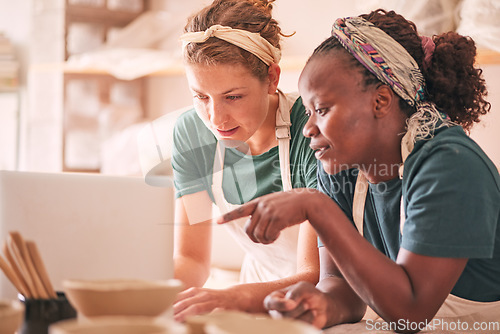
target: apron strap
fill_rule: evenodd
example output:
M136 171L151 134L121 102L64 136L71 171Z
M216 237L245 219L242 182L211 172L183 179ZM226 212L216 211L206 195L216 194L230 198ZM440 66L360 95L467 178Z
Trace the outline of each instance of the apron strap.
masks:
M410 136L408 132L403 136L401 143L401 147L402 163L399 168L399 174L401 181L403 178L404 164L408 156L414 148L414 141L410 140ZM406 218L404 207L404 201L403 194L401 194L400 205L400 232L403 236L403 230Z
M355 187L353 202L353 219L356 226L361 235L364 236L363 230L364 218L364 213L366 198L368 191L368 180L362 171L358 170L358 175ZM403 179L404 163L408 156L413 149L414 143L409 139L409 135L407 132L403 137L401 143L401 147L402 163L399 168L399 177ZM401 195L400 206L400 232L402 235L406 217L404 209L404 204L403 195Z
M290 170L290 159L289 155L291 134L290 133L290 128L291 124L290 119L290 111L296 99L293 99L292 103L287 99L285 94L278 90L279 104L276 114L276 123L275 134L278 141L280 167L283 191L288 191L292 190Z
M399 173L400 179L403 179L404 164L408 156L413 149L414 145L413 140L412 142L409 138L409 133L407 132L403 137L401 141L401 149L402 163L399 168Z
M225 148L221 146L219 141L217 141L216 149L214 159L212 181L212 191L216 205L218 206L221 213L226 213L230 211L230 205L225 199L222 189L223 170L225 153Z
M356 182L354 195L353 202L353 219L355 224L358 231L362 236L364 235L363 231L364 213L365 203L367 195L368 189L368 182L366 176L360 171L358 171L358 176Z

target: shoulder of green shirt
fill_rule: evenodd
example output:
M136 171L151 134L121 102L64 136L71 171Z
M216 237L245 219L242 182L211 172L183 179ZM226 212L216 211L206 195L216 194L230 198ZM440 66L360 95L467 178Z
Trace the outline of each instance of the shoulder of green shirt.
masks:
M500 192L500 178L498 168L478 144L464 132L463 128L459 126L454 126L454 127L438 129L435 137L430 140L425 140L417 142L415 146L417 149L414 155L424 155L433 158L433 155L439 150L447 150L455 152L457 163L470 165L470 168L483 169L486 167L495 181L498 189ZM463 159L466 157L470 157L467 159ZM437 160L440 157L436 156Z

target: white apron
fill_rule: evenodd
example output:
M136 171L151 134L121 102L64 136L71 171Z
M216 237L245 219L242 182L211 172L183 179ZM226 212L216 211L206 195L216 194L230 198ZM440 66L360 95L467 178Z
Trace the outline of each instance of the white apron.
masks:
M271 244L266 245L253 242L244 231L245 222L249 219L244 217L224 225L242 248L245 252L240 277L240 282L262 282L275 280L290 276L296 273L297 265L297 249L299 224L283 230L277 240ZM276 115L276 136L278 143L280 167L283 189L287 191L292 189L291 183L289 150L290 136L290 111L297 97L288 97L278 90L279 98L279 103ZM225 199L222 188L223 166L225 151L217 141L217 146L214 161L214 172L212 182L212 190L216 205L222 215L241 206L229 203Z
M449 294L441 307L435 316L434 319L449 323L458 321L468 323L470 329L475 322L496 322L500 321L500 301L492 302L477 302L468 300ZM359 172L355 188L353 203L353 218L356 226L360 234L363 235L363 227L365 202L369 185L365 175ZM399 173L401 180L403 177L403 169L405 160L413 148L413 143L409 141L407 135L404 135L401 146L403 163L400 168ZM406 217L403 204L403 197L401 197L400 214L400 230L402 235ZM377 314L370 309L368 309L365 319L380 319Z

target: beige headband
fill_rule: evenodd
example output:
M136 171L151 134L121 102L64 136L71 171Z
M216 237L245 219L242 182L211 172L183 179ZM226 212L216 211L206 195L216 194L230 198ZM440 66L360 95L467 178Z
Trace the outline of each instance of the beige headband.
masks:
M206 41L211 37L215 37L233 44L253 54L263 61L268 66L272 63L279 63L281 56L281 51L270 43L258 33L254 33L244 30L238 29L234 29L230 27L218 25L214 25L204 31L196 32L189 32L182 35L180 39L183 43L183 47L192 42L195 43L202 43Z

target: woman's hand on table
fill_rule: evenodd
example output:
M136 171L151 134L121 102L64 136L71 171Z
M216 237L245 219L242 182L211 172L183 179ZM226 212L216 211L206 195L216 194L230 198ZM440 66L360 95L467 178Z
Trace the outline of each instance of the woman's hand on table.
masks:
M313 284L306 282L300 282L287 288L275 291L268 295L264 301L264 305L272 317L278 318L285 317L305 321L320 329L326 326L327 320L328 305L327 296L316 288Z
M244 310L244 304L245 299L244 295L240 292L230 289L217 290L204 288L193 287L188 289L187 289L178 294L177 299L173 306L174 316L174 320L181 322L185 321L186 317L208 313L216 309L229 310Z

